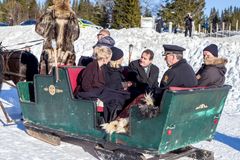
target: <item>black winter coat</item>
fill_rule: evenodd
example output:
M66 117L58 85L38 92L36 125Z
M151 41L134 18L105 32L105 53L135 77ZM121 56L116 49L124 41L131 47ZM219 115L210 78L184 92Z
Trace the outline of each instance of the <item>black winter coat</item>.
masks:
M77 84L78 84L77 88L75 92L75 96L76 98L80 98L94 100L100 95L105 85L105 77L104 73L105 73L104 69L105 67L101 66L103 67L99 68L98 63L95 59L94 61L88 64L84 71L79 73L77 80Z
M128 79L133 82L135 83L135 87L143 93L145 93L145 92L153 89L157 87L158 87L158 83L159 69L156 65L152 64L150 66L149 75L145 72L143 67L141 66L140 65L138 60L134 60L136 61L132 61L129 65L129 68Z
M119 68L113 68L108 65L106 65L104 71L105 69L105 86L112 89L119 90L123 90L122 82L125 82L125 78L123 74L123 67Z
M172 86L179 87L192 87L197 86L197 80L194 71L190 65L189 65L185 59L183 59L178 62L170 67L164 74L163 76L160 84L160 88L155 89L154 100L155 98L155 105L159 106L164 92L165 90L166 89Z
M188 28L192 28L192 21L193 21L192 17L188 16L187 15L184 19L185 23L185 27Z
M190 87L197 86L197 80L194 72L191 66L187 63L185 59L183 59L178 62L170 67L164 74L161 81L160 87L163 88L167 88L171 86L182 87Z
M222 86L223 85L225 81L225 77L226 69L225 64L227 63L227 59L221 58L215 58L210 60L211 59L206 60L205 62L199 70L196 75L197 75L198 83L199 86L218 87Z
M106 65L104 70L105 72L105 85L104 89L100 95L99 94L99 98L104 102L104 118L105 122L109 122L115 119L122 110L126 102L130 97L130 93L127 91L123 90L122 82L125 82L125 78L122 73L123 72L123 68L113 68L108 65Z

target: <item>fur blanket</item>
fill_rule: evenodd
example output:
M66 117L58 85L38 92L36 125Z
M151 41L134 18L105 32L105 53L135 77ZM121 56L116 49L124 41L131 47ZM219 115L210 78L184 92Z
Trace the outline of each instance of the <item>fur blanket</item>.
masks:
M49 71L51 71L51 67L54 66L55 58L57 59L57 63L61 65L71 65L75 64L75 58L76 58L74 50L74 44L73 46L74 41L78 39L80 32L77 18L73 10L71 9L69 0L53 0L54 5L47 8L46 12L42 15L36 25L35 30L38 34L44 37L45 39L43 47L45 54L47 53L47 59L49 67ZM45 65L44 59L41 59L41 70L44 70L46 63Z

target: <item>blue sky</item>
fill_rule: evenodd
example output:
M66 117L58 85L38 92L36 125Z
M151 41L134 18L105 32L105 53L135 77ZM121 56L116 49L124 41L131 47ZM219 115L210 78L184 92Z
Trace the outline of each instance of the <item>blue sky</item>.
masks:
M233 6L240 7L240 0L206 0L205 13L207 15L211 14L210 13L211 8L215 7L217 9L220 11L231 6Z
M211 8L215 7L216 9L220 11L231 6L235 6L240 7L240 0L206 0L205 13L207 15L209 15ZM150 3L152 3L156 5L158 5L163 1L161 0L150 0ZM45 2L45 0L37 0L40 2ZM90 0L93 1L95 0Z

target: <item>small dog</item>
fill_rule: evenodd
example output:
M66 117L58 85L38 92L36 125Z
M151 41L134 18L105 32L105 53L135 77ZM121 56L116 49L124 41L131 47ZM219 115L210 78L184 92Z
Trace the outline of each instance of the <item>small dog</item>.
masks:
M154 103L153 94L151 93L146 93L143 100L139 102L141 103L138 104L141 114L145 117L150 118L156 117L159 113L159 111L160 111L158 106L155 106Z

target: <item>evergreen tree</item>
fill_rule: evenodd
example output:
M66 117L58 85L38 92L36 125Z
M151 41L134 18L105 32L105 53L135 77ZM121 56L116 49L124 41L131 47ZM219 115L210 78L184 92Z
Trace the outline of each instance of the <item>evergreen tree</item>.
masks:
M46 0L45 3L44 7L45 5L45 9L49 6L53 5L53 1L51 0Z
M152 13L150 9L149 8L145 8L145 10L143 14L144 17L152 17Z
M186 13L191 13L193 17L195 24L196 25L200 24L203 21L204 17L204 12L205 0L174 0L170 1L166 1L166 5L159 11L158 15L162 17L162 19L166 22L173 22L173 25L177 25L184 26L184 17L188 14Z
M124 28L139 27L140 25L141 16L140 9L139 0L115 0L115 5L113 9L113 23L112 27L115 28Z
M103 19L102 19L100 24L98 24L104 27L104 28L108 28L112 27L112 16L113 10L115 3L114 5L114 0L97 0L96 3L97 5L101 6L102 10L102 15Z
M108 15L107 8L103 5L98 4L100 3L96 3L96 5L94 7L93 17L92 21L96 24L101 26L105 28L109 27L108 26Z
M31 19L37 19L37 18L39 15L39 8L37 3L36 0L28 0L27 4L28 6L28 18Z
M89 20L93 20L94 18L93 19L93 14L92 14L94 11L94 7L90 1L88 0L80 0L80 3L78 7L79 12L78 12L81 18Z
M213 26L212 30L213 28L213 32L215 32L217 28L217 25L220 21L219 13L215 8L215 7L211 9L209 19L209 23L211 24L212 22L212 28Z

